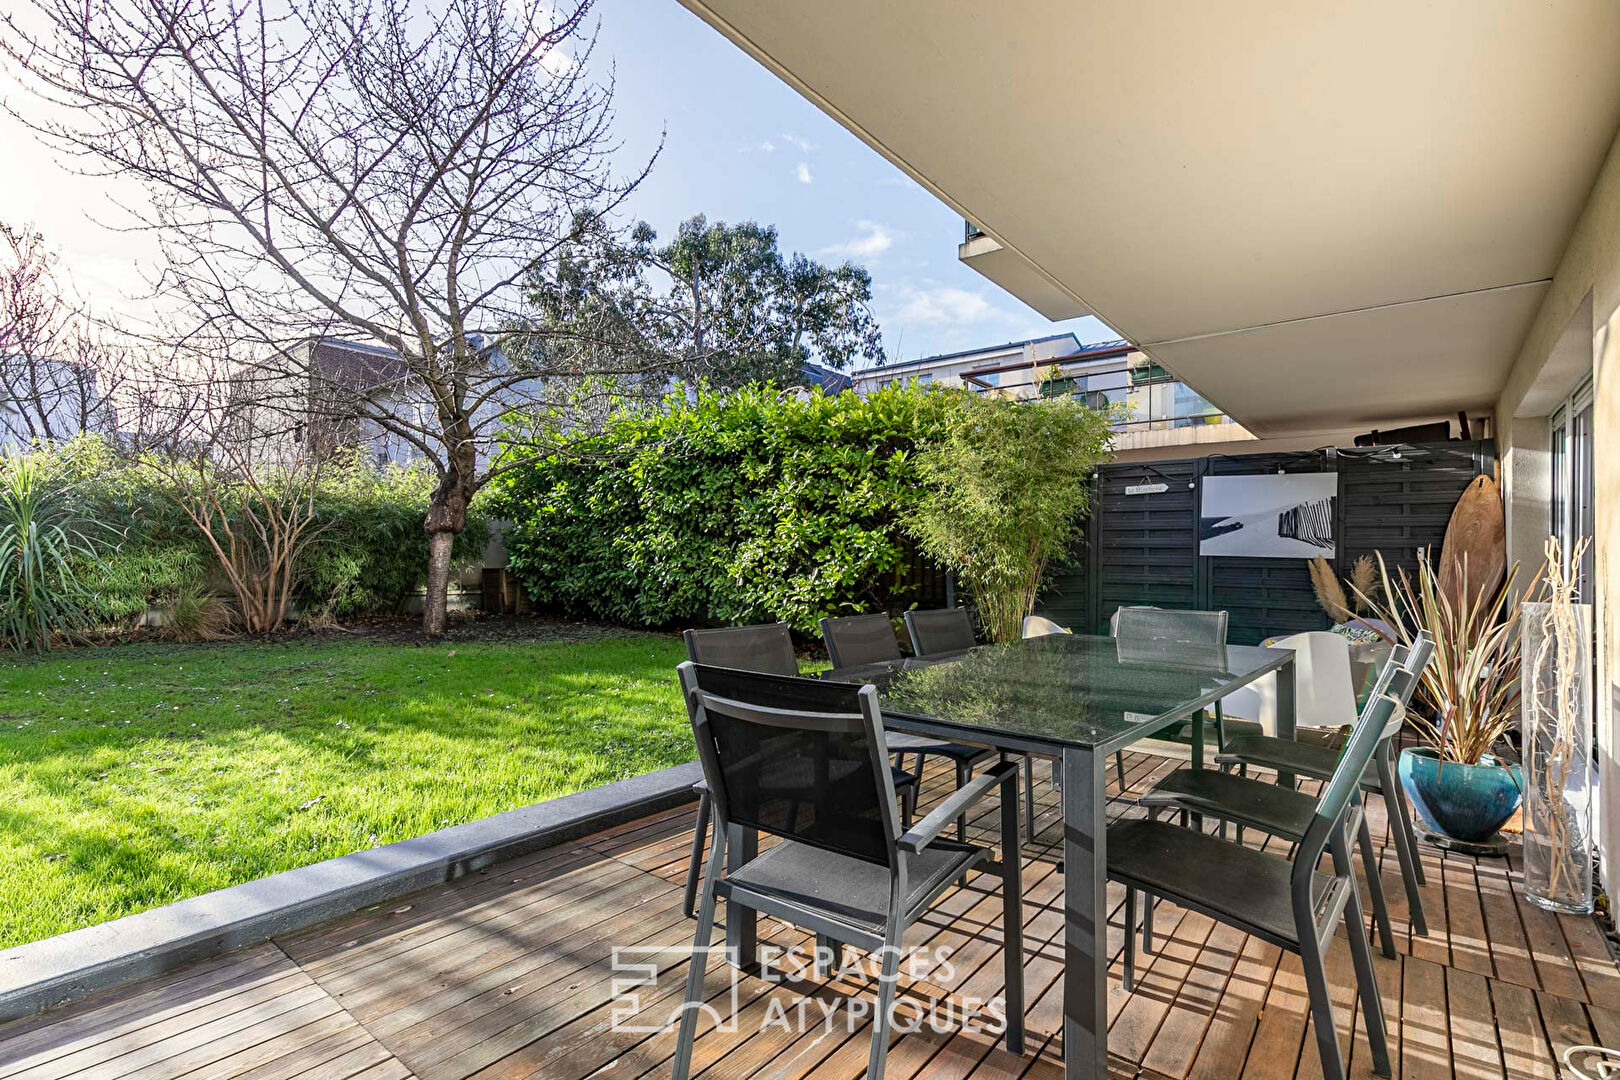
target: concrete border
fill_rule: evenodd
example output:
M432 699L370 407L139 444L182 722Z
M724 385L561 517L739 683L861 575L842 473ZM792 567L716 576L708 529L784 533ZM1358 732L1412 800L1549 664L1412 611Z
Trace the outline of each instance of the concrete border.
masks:
M609 784L383 846L316 863L0 952L0 1021L9 1020L168 971L466 875L490 865L692 801L692 786L702 774L693 762Z

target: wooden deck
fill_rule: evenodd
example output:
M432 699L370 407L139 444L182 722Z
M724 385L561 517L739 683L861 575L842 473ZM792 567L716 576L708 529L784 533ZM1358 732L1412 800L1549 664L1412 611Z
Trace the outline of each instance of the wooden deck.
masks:
M692 817L688 809L659 815L151 981L0 1027L0 1080L87 1078L399 1080L667 1077L674 1037L614 1029L612 945L688 946L694 925L678 910ZM1620 1048L1620 974L1594 921L1552 915L1521 902L1509 863L1444 855L1424 845L1430 937L1410 937L1393 851L1386 848L1381 866L1402 953L1397 961L1377 959L1397 1076L1414 1079L1560 1076L1557 1056L1567 1045L1597 1042ZM1320 1074L1298 960L1197 915L1161 905L1157 954L1143 957L1137 993L1125 994L1119 982L1120 913L1116 905L1112 932L1111 1075L1182 1080L1310 1080ZM1025 959L1030 1046L1017 1058L984 1033L905 1033L892 1046L887 1074L894 1079L1060 1077L1061 881L1050 855L1057 838L1055 796L1043 781L1042 841L1026 849ZM694 1075L842 1080L863 1074L868 1043L865 1030L814 1026L804 1033L761 1022L772 1008L871 996L858 970L794 986L745 976L737 988L744 1011L737 1033L706 1031L698 1043ZM947 894L907 944L952 947L950 963L902 984L904 999L991 998L1002 989L995 879L985 877ZM1349 957L1342 935L1329 960L1353 1077L1369 1076L1368 1053L1354 1005ZM678 998L686 965L672 959L642 1003L647 1014L661 1014ZM1138 789L1175 763L1142 755L1130 758L1130 786ZM785 946L806 944L803 933L766 922L761 939ZM711 993L727 991L729 969L715 963L708 974ZM950 781L933 774L923 804L943 796ZM993 799L975 826L995 822Z

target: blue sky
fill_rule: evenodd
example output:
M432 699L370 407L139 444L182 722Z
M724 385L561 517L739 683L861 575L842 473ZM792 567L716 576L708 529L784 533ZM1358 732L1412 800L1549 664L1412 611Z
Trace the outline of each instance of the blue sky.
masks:
M1086 343L1116 336L1096 318L1052 323L956 260L963 222L952 211L673 0L611 0L596 9L602 25L592 67L601 78L615 65L617 130L626 166L643 163L666 131L664 149L652 174L631 200L629 212L667 236L679 221L697 212L728 222L751 219L778 227L782 248L827 260L852 259L867 267L874 281L874 304L891 358L900 360L1072 330Z

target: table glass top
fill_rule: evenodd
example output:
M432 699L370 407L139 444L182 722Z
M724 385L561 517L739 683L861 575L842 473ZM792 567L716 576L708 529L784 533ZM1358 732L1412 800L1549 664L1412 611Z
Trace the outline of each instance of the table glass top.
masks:
M1207 647L1171 642L1131 642L1108 637L1054 635L1001 645L984 646L960 653L839 669L825 673L822 678L876 684L885 715L901 721L910 718L961 728L963 738L973 742L973 730L1041 743L1087 747L1113 746L1146 736L1292 660L1290 651L1246 646Z

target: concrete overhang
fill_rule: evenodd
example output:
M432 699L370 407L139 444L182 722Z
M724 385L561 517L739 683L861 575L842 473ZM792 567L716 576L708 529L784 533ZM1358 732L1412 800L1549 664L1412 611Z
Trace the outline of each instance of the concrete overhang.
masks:
M681 1L989 235L981 258L1022 259L1017 273L990 276L1048 314L1090 310L1262 437L1357 424L1379 425L1487 406L1498 393L1620 123L1620 6L1610 0L1374 2L1280 5L1264 0L1232 0L1219 4L1060 2L996 5L967 0Z
M1087 308L1030 261L987 234L981 233L970 238L958 246L958 259L1047 318L1057 322L1090 314Z

